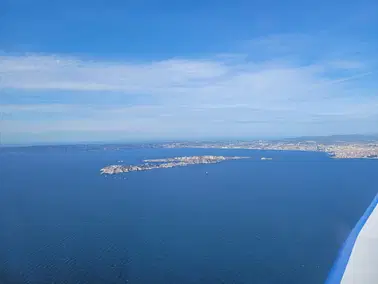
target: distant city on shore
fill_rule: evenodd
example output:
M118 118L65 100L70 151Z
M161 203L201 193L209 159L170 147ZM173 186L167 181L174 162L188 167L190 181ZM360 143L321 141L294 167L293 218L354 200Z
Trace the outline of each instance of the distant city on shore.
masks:
M347 140L343 140L342 137L337 136L332 141L331 137L322 137L317 140L309 137L268 141L268 140L243 141L229 142L190 142L168 143L161 145L165 148L208 148L231 149L243 149L266 150L293 151L304 151L323 152L328 153L330 157L339 159L362 158L374 159L378 158L378 138L374 139Z
M101 150L115 150L141 148L187 148L220 149L241 149L264 150L293 151L302 151L323 152L329 154L330 157L341 159L363 158L368 159L378 159L378 135L334 135L332 136L324 136L304 137L269 140L251 140L207 141L178 141L147 143L98 143L59 145L52 145L1 147L0 151L11 151L15 148L27 148L33 150L39 149L42 150L56 150L69 151L75 149L80 149L88 151Z

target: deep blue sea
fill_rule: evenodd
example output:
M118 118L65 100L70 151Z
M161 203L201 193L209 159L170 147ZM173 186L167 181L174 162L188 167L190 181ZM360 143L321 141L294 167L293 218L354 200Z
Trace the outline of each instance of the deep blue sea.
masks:
M248 283L267 284L273 283L302 284L323 283L345 238L378 192L378 160L332 160L323 153L201 149L134 149L118 151L48 150L41 148L8 148L0 153L0 284L91 283L173 284L206 283ZM205 154L218 155L244 155L254 157L249 160L228 161L221 163L137 172L105 177L99 174L100 168L123 159L124 163L139 163L141 159ZM260 161L261 156L272 157L273 161Z

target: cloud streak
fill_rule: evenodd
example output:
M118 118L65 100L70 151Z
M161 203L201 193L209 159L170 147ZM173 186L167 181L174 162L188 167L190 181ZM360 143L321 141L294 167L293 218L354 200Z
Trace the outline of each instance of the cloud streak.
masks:
M28 55L30 56L0 56L0 72L2 75L2 79L1 83L3 88L26 89L51 90L56 89L60 90L81 91L96 91L151 92L155 90L171 88L175 89L181 86L194 86L219 77L225 74L228 70L221 63L203 60L186 60L172 59L158 62L140 63L97 62L88 60L87 61L69 57L59 56Z
M61 55L0 55L0 87L3 92L10 92L5 103L0 101L0 111L13 113L3 128L9 133L69 131L109 131L131 133L141 137L180 137L208 135L219 136L227 134L231 136L292 135L338 133L361 130L375 132L374 121L378 114L378 89L373 80L375 75L374 64L365 59L346 56L335 56L334 52L317 52L317 56L310 60L303 55L312 38L290 36L286 38L281 36L262 39L254 42L249 54L216 54L212 56L197 58L170 58L165 60L148 62L137 62L97 60ZM20 98L37 95L33 102L24 103ZM257 52L266 55L257 59ZM69 101L62 99L69 96ZM325 128L319 127L322 122Z

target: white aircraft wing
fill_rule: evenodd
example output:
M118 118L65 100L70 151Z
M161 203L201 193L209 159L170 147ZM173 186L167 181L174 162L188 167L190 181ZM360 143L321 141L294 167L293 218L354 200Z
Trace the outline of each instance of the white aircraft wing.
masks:
M326 282L326 284L378 284L378 198L378 194L373 201L350 234L340 252L337 260L332 269Z

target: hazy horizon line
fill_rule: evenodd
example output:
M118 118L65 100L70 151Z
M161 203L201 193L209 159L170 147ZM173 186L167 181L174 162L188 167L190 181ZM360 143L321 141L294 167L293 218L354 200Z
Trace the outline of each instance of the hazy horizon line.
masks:
M16 143L4 143L0 144L0 147L8 148L13 147L22 147L45 146L63 146L86 145L126 144L154 144L169 143L192 142L217 142L248 141L267 140L265 141L274 140L302 139L315 138L345 137L353 137L353 136L377 138L378 140L378 133L351 133L349 134L340 134L318 135L300 135L296 136L274 137L236 137L230 138L226 137L188 138L187 139L181 138L172 139L167 138L157 139L131 139L127 140L125 139L109 140L95 141L97 140L79 141L68 141L46 142Z

